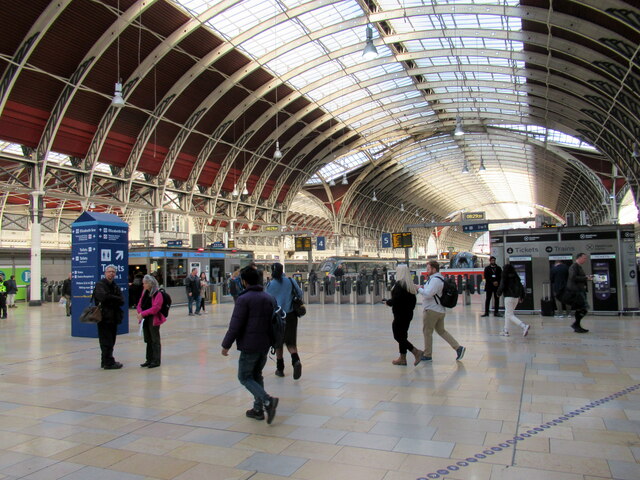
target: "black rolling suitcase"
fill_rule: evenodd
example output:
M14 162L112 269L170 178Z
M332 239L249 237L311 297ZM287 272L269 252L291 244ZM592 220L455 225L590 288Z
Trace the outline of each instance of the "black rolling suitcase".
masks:
M549 283L543 283L542 287L541 310L541 315L547 317L553 317L555 312L555 302L551 295L551 288Z

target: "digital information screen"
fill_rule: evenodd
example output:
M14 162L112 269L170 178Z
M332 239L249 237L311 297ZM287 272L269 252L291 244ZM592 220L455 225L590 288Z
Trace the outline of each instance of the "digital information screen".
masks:
M392 240L392 248L413 248L412 233L410 232L400 232L391 234Z
M311 237L296 237L295 240L295 251L312 251L312 246Z

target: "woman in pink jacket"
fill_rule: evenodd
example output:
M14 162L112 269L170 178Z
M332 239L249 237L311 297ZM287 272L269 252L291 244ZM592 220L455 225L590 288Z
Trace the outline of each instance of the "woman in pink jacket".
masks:
M142 328L144 336L144 340L147 345L146 350L146 361L139 366L143 367L154 368L160 366L161 360L160 325L164 323L166 319L160 311L163 304L163 295L159 290L159 286L156 279L150 275L145 275L143 279L143 292L137 306L137 314L138 322L142 324Z

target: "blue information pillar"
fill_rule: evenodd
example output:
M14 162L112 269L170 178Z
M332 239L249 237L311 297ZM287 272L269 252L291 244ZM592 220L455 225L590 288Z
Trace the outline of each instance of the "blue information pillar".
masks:
M116 282L122 290L125 300L123 307L123 322L118 328L117 334L124 334L129 332L128 318L128 224L124 222L116 215L92 212L84 212L72 225L72 319L71 332L72 336L97 338L97 327L93 324L80 323L79 318L82 311L88 306L95 285L104 275L105 268L112 263L117 269Z

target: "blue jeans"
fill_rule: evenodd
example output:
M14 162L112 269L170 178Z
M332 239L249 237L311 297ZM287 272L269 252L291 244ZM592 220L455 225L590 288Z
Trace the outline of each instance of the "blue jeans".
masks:
M238 365L238 378L240 382L254 397L254 410L259 411L263 411L264 405L269 403L270 397L264 389L264 384L262 372L267 360L267 352L261 352L253 353L241 352Z
M201 304L200 300L200 296L194 297L196 296L190 295L192 296L188 296L188 310L189 314L193 314L192 306L193 308L193 304L195 301L196 307L196 311L195 313L199 313L200 311Z

